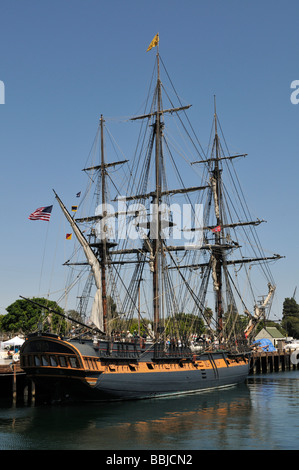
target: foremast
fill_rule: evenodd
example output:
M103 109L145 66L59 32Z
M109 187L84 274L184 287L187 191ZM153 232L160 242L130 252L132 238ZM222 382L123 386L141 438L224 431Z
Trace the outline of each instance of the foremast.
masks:
M210 264L212 268L212 275L215 298L216 328L219 340L225 339L228 340L230 335L224 339L224 323L223 319L224 315L223 302L223 282L224 276L227 284L230 278L227 268L231 265L243 265L249 263L276 260L282 257L276 254L269 257L242 258L233 260L227 259L227 251L240 248L239 244L231 240L230 236L224 235L224 230L249 225L254 226L266 221L261 220L231 223L227 223L224 209L222 187L223 189L221 160L230 160L240 157L244 157L248 154L242 154L230 156L222 156L220 140L218 133L218 119L216 109L216 99L214 96L214 136L211 154L211 157L206 160L202 160L194 163L201 163L208 164L208 169L210 177L209 181L213 197L214 214L216 225L203 227L204 230L211 230L214 234L214 245L211 245L211 252L210 263L201 263L197 265L180 266L185 267L202 268ZM253 315L251 314L243 302L241 295L239 299L243 305L245 314L249 317L249 321L243 332L244 338L249 338L253 333L257 325L261 320L267 306L271 303L276 287L268 281L268 293L262 304L259 306L255 303ZM230 242L224 241L229 238Z
M219 167L219 160L220 156L219 145L219 140L217 126L216 101L214 97L214 118L215 134L213 147L215 152L214 167L211 173L210 182L212 187L214 200L214 209L216 221L215 242L217 249L212 250L212 264L216 303L215 307L216 313L218 333L221 335L223 330L223 314L222 291L222 272L224 261L224 252L222 246L221 228L223 224L222 221L222 207L221 200L222 202L221 183L221 171Z

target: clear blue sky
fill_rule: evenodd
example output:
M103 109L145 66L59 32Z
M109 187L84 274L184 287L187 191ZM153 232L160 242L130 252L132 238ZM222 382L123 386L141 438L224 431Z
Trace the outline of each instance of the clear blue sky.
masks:
M59 265L67 258L69 246L62 248L62 260L57 254L55 228L61 216L60 210L54 202L52 187L70 204L75 202L73 197L85 181L81 172L92 143L100 116L128 116L137 112L143 102L155 58L145 51L156 32L160 33L160 53L180 95L186 102L192 103L191 118L204 147L208 142L213 109L213 95L217 94L217 109L230 150L249 154L240 164L240 178L253 215L268 221L260 229L260 238L267 253L279 253L287 257L273 265L272 271L277 284L277 296L273 306L274 319L280 318L283 298L291 296L298 282L298 200L299 106L290 103L291 81L299 79L299 0L150 0L0 0L0 79L5 85L5 105L0 105L1 211L0 314L21 295L30 296L45 294L50 281L53 290L62 286L57 276L53 281L54 266ZM53 204L51 223L28 221L28 215L38 207Z

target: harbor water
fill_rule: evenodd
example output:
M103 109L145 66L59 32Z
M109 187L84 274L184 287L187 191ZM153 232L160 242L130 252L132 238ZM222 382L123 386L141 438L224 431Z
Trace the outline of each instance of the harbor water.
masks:
M9 403L0 403L0 450L104 450L109 452L125 450L137 453L142 450L158 451L235 450L294 450L299 448L299 371L288 371L262 375L250 376L246 383L229 389L201 393L173 398L87 405L39 405L13 406Z

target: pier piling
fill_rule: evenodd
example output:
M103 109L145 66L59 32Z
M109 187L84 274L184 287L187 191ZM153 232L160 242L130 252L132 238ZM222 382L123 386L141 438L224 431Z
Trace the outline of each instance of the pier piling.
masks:
M263 352L257 351L253 352L251 357L250 372L251 375L263 373L263 374L267 373L284 371L291 370L298 370L299 366L298 361L294 361L294 357L292 356L293 350L288 351L282 350L270 352L264 351Z
M24 400L25 389L26 389L27 384L29 389L31 388L29 381L24 371L20 367L19 362L14 362L7 364L0 364L0 398L6 400L12 400L13 405L16 405L16 403Z

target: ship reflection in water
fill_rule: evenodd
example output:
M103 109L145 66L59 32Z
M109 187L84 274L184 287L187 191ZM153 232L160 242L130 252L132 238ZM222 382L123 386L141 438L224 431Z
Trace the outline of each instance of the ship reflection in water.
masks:
M237 435L242 432L242 416L247 417L251 406L249 390L245 383L222 391L204 392L178 398L157 399L78 406L44 406L7 409L5 419L1 407L0 431L10 431L0 445L2 449L14 448L21 449L100 449L104 450L115 449L121 450L156 449L195 449L210 448L207 444L207 435L201 440L201 433L213 433L214 437L211 441L211 448L223 447L232 437L230 424L239 423L233 431ZM15 439L18 434L18 440L11 446L10 437Z
M299 370L249 377L246 383L224 390L216 390L182 397L87 405L11 407L0 403L0 450L42 449L55 450L63 449L135 451L134 455L138 455L138 450L161 451L166 450L176 452L183 450L258 450L296 450L298 445L299 400Z
M250 407L250 394L245 384L228 390L219 392L200 394L168 401L162 400L158 403L154 400L144 406L140 403L136 410L132 402L126 410L126 419L110 424L110 429L116 440L120 441L123 435L127 436L128 442L135 442L138 448L163 448L167 449L180 448L183 442L185 449L201 449L202 446L199 433L216 430L219 438L218 444L214 442L213 446L222 446L227 430L228 418L233 419L247 414Z

